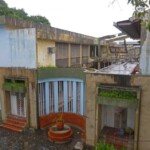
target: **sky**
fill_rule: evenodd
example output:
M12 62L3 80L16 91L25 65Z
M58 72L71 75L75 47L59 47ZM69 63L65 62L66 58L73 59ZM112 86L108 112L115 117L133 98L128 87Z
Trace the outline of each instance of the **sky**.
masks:
M119 33L120 31L113 26L113 22L115 22L129 19L132 15L133 11L134 10L132 6L127 4L127 0L118 0L113 4L111 2L115 0L5 0L9 7L15 7L20 9L22 8L30 15L39 15L44 16L50 21L51 25L51 26L62 29L87 35L97 37Z

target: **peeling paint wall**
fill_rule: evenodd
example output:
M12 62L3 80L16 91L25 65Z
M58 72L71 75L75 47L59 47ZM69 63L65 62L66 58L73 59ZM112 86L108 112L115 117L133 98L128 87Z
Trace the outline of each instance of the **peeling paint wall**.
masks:
M32 68L36 68L36 31L34 28L26 29L20 29L10 30L5 28L4 25L0 25L0 54L1 52L0 59L0 67L17 67Z
M38 39L37 42L37 51L38 57L37 55L38 59L37 58L38 62L38 67L49 66L55 66L55 52L53 53L49 53L48 51L48 47L54 47L55 49L55 42L50 40L42 40Z

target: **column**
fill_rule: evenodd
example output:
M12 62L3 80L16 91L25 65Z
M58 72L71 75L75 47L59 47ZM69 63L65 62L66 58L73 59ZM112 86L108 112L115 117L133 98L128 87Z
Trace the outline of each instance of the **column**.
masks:
M80 111L81 115L84 115L84 87L83 82L81 82L81 86L80 99Z
M68 67L72 66L71 65L71 44L69 42L68 47Z
M88 47L88 64L90 61L90 44Z
M54 111L57 112L58 112L58 81L54 81Z
M82 45L80 45L80 64L81 66L83 61L82 60Z
M76 104L77 98L77 93L76 82L73 82L73 112L76 113L77 109L77 102Z
M64 112L68 112L68 92L67 85L67 81L65 81L63 82L63 86L64 92L63 90L64 94L63 92L64 98Z
M46 110L46 114L49 114L50 113L49 102L49 82L45 82L45 94L46 106L45 105Z

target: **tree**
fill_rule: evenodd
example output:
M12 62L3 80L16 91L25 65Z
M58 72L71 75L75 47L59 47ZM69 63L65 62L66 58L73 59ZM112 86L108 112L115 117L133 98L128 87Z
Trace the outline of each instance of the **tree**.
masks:
M0 1L0 7L4 6L2 7L8 7L7 3L5 1L1 0Z
M42 23L40 24L50 25L50 23L47 18L39 15L35 16L30 16L29 20L30 20L36 23Z
M35 16L28 16L28 15L24 10L24 9L9 8L6 2L2 0L0 0L0 15L10 16L13 17L25 20L30 21L37 23L48 25L50 25L50 24L49 20L45 17L39 15Z

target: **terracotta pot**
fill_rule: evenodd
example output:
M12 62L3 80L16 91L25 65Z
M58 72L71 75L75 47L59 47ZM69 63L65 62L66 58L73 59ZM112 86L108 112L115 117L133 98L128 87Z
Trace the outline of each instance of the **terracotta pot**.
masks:
M56 120L56 125L57 129L62 130L64 127L64 121L62 120Z

